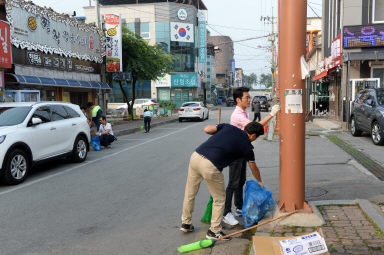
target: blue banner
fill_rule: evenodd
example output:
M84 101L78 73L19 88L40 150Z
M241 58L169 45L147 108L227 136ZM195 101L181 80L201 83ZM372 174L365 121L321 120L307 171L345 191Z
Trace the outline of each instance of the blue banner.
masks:
M197 73L176 73L171 75L171 86L174 87L197 87L198 84L198 80Z
M199 52L198 50L199 58L199 62L202 63L206 63L207 55L207 46L206 21L199 21L198 24L198 42Z
M235 74L235 61L233 58L231 61L231 70L233 74L234 76Z

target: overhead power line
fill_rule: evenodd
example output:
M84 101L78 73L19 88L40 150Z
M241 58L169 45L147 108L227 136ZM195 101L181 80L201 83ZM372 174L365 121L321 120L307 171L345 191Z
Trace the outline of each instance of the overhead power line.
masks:
M248 28L243 28L230 26L218 25L213 24L209 24L210 26L219 27L227 28L231 29L242 30L253 31L260 32L264 32L264 30L260 30Z
M320 18L320 17L316 12L311 6L308 2L308 6L317 17Z

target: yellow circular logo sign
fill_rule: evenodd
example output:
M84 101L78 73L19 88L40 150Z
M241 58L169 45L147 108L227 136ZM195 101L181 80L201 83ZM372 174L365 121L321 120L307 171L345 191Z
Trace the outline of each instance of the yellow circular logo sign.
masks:
M36 17L31 16L31 17L28 18L28 27L31 31L35 31L37 27L37 24Z
M112 37L116 35L117 33L117 28L115 27L113 28L111 28L107 30L108 37L109 36L111 36Z

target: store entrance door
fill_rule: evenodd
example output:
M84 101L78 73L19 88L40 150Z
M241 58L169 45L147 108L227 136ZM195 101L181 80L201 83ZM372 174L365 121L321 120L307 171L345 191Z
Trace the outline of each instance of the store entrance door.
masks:
M183 92L183 103L190 101L191 101L190 97L189 96L190 91L188 90L183 90L182 94Z
M182 91L180 90L175 90L174 93L175 97L174 95L174 100L176 104L176 108L180 108L180 107L182 104Z
M330 84L326 82L324 83L317 82L319 83L313 83L312 93L313 97L313 103L312 101L313 106L312 115L320 117L321 116L328 116L329 112L329 99L330 99L328 87L329 85Z
M88 93L86 92L70 92L70 101L71 103L79 105L80 107L82 106L86 106L88 102Z

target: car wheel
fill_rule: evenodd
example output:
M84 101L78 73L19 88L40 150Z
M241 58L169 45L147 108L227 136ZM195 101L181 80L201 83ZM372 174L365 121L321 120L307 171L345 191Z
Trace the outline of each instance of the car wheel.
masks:
M4 170L3 175L3 182L9 185L15 185L23 182L26 178L29 172L30 168L30 163L29 159L27 155L24 151L19 149L15 149L8 154L5 160Z
M182 122L182 118L179 118L179 122Z
M208 120L209 118L209 113L208 111L206 119Z
M87 139L82 136L78 136L75 141L72 153L72 158L74 162L82 162L86 159L87 155Z
M371 131L371 136L372 140L375 145L383 145L384 143L384 136L382 134L382 129L378 123L379 122L375 122L372 124Z
M204 121L205 118L203 117L205 117L203 112L202 118L201 116L200 121Z
M355 136L356 137L361 135L361 131L359 130L358 129L356 125L355 117L352 117L351 122L351 132L352 136Z

